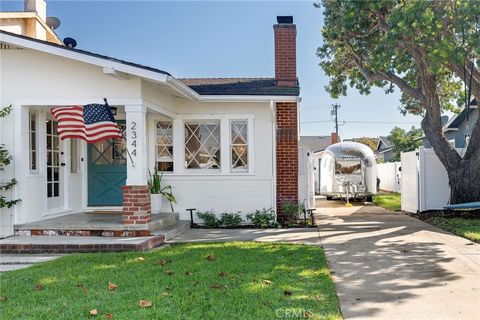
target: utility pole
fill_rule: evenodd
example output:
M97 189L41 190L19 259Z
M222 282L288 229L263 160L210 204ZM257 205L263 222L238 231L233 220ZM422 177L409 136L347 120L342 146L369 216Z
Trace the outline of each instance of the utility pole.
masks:
M335 118L335 129L337 137L338 137L338 108L340 108L340 105L338 104L333 104L332 107L332 114Z

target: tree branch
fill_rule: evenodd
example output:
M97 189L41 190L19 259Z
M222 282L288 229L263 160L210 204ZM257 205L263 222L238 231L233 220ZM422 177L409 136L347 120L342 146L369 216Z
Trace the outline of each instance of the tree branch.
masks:
M414 88L401 78L396 75L392 73L380 71L376 72L373 72L367 69L364 64L365 58L359 55L353 47L348 41L343 42L348 46L350 50L353 55L355 65L356 65L360 72L365 78L371 82L382 81L388 81L393 83L399 87L403 92L420 101L420 102L424 102L425 98L422 94L420 89Z

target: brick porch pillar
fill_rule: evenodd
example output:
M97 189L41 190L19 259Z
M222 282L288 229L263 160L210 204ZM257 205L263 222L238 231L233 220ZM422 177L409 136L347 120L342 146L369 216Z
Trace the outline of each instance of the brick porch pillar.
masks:
M150 191L148 185L127 185L122 187L124 200L123 201L122 224L147 224L151 222L151 208Z
M126 134L127 147L129 155L127 158L127 175L126 186L123 187L123 193L124 197L123 204L123 215L122 222L125 224L148 224L151 220L151 209L150 190L147 181L148 164L147 155L147 141L146 108L142 105L126 105L125 108L127 129Z

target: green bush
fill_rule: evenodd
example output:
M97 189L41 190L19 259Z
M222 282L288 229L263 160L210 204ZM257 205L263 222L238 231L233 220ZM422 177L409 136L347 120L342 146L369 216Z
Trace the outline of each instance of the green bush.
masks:
M257 210L253 213L247 214L247 218L255 227L260 228L270 228L275 227L278 225L275 221L275 213L273 209L272 208L268 209L263 208L265 209L259 210Z
M221 222L212 211L209 211L205 212L198 212L197 215L202 221L203 219L203 225L207 228L218 228L220 227L222 223Z
M287 220L290 222L294 222L298 220L299 215L304 211L305 207L303 204L295 201L285 201L283 202L282 203L282 212L287 216Z
M227 228L237 228L243 221L239 213L222 213L220 220L221 225Z

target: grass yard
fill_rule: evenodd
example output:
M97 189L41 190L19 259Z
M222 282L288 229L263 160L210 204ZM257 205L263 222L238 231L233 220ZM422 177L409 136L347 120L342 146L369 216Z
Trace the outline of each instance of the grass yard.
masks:
M399 193L387 193L385 194L381 194L375 195L373 201L375 205L379 206L392 211L400 211L401 209L401 194Z
M292 318L293 313L299 318L328 319L341 319L336 293L323 251L317 246L246 242L174 245L163 249L147 252L79 254L71 255L26 269L0 274L0 313L2 319L200 319L269 319ZM151 303L151 307L139 307L140 300L146 300L145 305ZM96 309L97 315L90 315L90 311Z
M435 217L428 220L428 222L440 228L471 240L480 243L480 218L474 218L470 219L464 218L453 218L439 217Z

